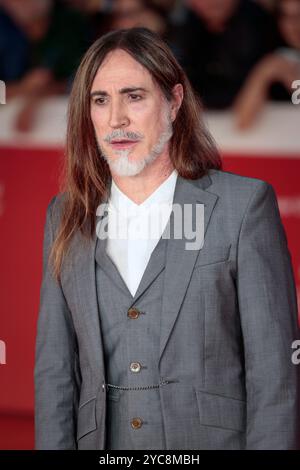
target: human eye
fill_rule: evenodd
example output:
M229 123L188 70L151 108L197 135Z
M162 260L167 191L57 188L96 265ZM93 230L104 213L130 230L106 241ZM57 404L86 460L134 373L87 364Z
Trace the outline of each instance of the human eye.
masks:
M141 97L143 96L136 94L131 94L133 93L129 94L131 100L134 101L138 101L143 98Z
M98 105L102 105L105 104L105 98L103 97L99 97L95 99L94 100L94 104Z

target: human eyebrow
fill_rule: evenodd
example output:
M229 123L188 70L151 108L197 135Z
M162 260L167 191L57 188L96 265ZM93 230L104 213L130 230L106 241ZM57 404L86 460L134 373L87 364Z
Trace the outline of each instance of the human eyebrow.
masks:
M120 95L121 94L132 93L138 91L148 92L148 90L142 87L126 87L119 90ZM108 93L105 91L100 90L96 90L92 92L91 92L90 96L92 97L97 96L108 96Z
M120 91L121 94L130 93L132 93L136 91L141 91L145 92L149 91L142 87L128 87L126 88L122 88Z

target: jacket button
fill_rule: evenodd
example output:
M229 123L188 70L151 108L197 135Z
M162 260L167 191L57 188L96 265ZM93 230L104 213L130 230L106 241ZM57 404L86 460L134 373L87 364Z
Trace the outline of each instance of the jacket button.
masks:
M131 371L137 373L135 372L140 372L141 368L141 364L138 362L134 362L130 364L130 369Z
M131 420L131 425L133 429L137 429L141 427L143 423L141 418L137 417Z
M133 307L128 310L127 315L130 319L137 319L139 317L140 313L140 312L137 308Z

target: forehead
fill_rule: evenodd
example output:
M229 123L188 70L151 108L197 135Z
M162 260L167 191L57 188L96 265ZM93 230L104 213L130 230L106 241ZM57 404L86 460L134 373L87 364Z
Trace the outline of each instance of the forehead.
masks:
M102 85L102 87L112 85L124 86L133 84L133 79L135 84L139 83L147 86L153 88L155 85L154 81L149 71L129 54L126 51L119 49L109 52L98 69L95 77L92 88Z

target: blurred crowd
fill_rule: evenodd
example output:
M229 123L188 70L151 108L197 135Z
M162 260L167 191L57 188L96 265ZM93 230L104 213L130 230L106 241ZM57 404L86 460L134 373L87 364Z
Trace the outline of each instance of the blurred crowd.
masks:
M46 96L69 93L76 70L84 53L94 40L110 30L143 26L155 31L168 43L207 109L233 109L236 125L241 129L251 127L267 99L291 101L292 81L300 79L300 0L0 0L0 80L5 81L7 89L7 101L18 96L22 97L22 105L15 124L18 130L26 132L34 126L36 111L41 100Z

